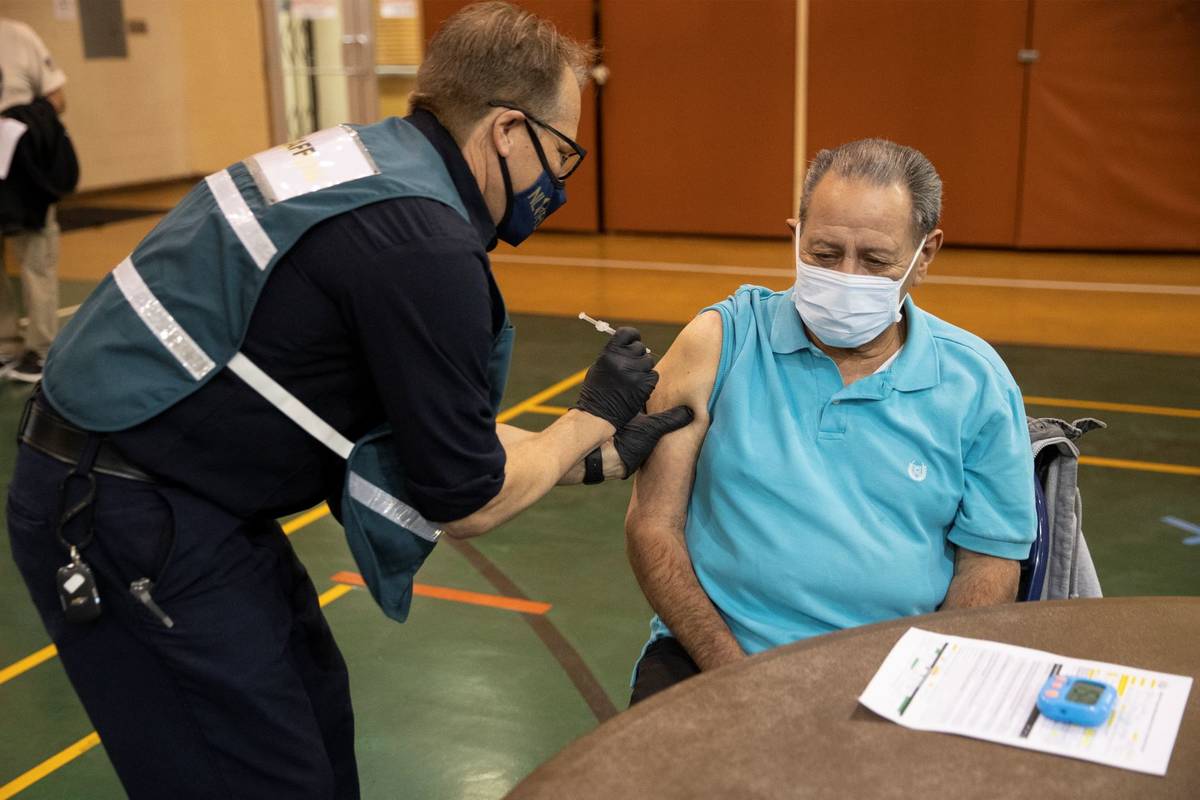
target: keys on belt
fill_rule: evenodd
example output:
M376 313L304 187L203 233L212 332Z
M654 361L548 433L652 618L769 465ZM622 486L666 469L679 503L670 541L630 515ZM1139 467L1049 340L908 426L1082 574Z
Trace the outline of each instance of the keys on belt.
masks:
M59 505L55 533L60 544L69 552L70 562L57 570L56 585L66 621L78 624L91 622L101 615L102 604L94 571L80 554L93 540L92 518L97 486L93 472L140 481L153 482L153 478L129 462L99 435L81 430L39 403L37 391L28 399L18 430L19 441L73 468L59 486ZM174 627L174 621L150 596L154 584L146 577L130 582L129 593L167 628ZM69 538L68 528L82 529L82 536ZM76 486L84 490L77 500L73 498L81 493L71 490Z

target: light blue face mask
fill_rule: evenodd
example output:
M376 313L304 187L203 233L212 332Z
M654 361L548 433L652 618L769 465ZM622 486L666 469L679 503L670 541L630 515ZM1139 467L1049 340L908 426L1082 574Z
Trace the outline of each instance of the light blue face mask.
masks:
M895 281L882 276L850 274L806 263L801 260L799 252L800 232L798 228L795 235L795 253L797 268L797 279L793 294L794 303L805 325L822 343L839 348L855 348L873 340L901 318L902 297L900 291L916 263L927 237L923 237L903 275Z
M507 201L505 214L497 226L498 237L503 241L514 246L518 245L531 235L549 215L566 203L565 184L554 177L537 136L527 119L525 124L543 169L537 180L528 188L519 193L514 193L505 157L499 156L501 170L505 186Z

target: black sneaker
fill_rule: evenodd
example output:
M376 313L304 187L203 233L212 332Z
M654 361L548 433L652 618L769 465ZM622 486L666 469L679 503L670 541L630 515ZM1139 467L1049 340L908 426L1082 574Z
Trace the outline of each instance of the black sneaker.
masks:
M43 358L33 351L27 351L13 367L7 373L6 377L12 380L28 383L35 383L41 380L44 362Z

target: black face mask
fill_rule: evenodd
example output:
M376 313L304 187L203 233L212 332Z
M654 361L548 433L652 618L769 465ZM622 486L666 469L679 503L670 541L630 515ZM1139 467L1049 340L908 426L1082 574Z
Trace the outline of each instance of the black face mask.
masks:
M526 120L525 125L543 169L536 181L528 188L518 194L514 193L510 174L505 157L498 155L502 176L505 184L506 200L505 212L497 227L497 234L502 241L514 246L518 245L531 235L544 220L566 202L565 184L556 178L548 163L538 137L530 122Z

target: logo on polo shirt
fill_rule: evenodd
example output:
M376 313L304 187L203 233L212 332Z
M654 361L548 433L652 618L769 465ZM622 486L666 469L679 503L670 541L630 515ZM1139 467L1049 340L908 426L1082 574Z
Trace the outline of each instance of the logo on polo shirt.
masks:
M927 469L926 465L915 460L909 462L907 469L908 476L914 481L921 482L925 480L927 476Z

